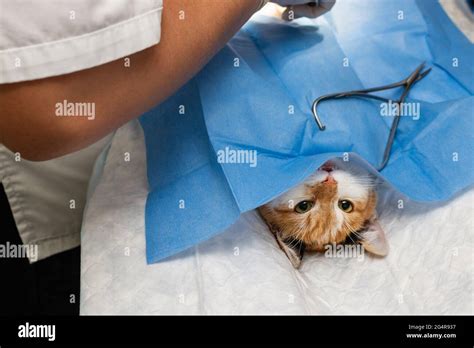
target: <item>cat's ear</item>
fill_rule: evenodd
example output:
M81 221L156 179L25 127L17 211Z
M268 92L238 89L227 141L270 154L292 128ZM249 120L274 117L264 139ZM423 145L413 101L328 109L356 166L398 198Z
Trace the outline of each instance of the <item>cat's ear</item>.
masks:
M294 268L297 269L300 267L304 252L305 248L304 242L293 239L283 239L279 232L274 232L274 235L279 245L282 250L287 256Z
M372 218L368 223L365 228L365 229L360 232L361 238L360 242L363 246L365 250L373 254L380 256L387 256L389 249L388 243L386 239L385 234L377 218Z

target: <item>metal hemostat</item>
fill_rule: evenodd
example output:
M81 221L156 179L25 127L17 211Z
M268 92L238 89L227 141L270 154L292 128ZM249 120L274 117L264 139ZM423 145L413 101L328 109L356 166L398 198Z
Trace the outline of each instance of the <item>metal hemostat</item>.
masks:
M320 130L323 131L327 128L322 122L320 117L317 112L317 107L320 102L324 100L335 99L350 97L357 97L374 99L386 102L387 103L393 103L398 105L398 113L395 117L392 123L387 143L385 148L382 163L376 168L380 172L386 165L389 159L393 143L400 119L401 115L400 114L401 107L411 88L414 84L424 78L431 70L431 68L423 71L426 63L422 63L405 79L396 83L382 86L365 89L343 92L335 93L324 95L314 100L312 107L312 112L316 122ZM388 99L369 93L397 88L399 87L405 87L401 97L397 100Z

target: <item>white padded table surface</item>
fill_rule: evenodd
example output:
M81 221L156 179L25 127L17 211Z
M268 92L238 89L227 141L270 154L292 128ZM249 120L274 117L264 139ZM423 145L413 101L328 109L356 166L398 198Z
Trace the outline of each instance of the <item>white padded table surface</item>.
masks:
M91 190L84 218L82 234L81 285L81 314L366 314L473 314L473 190L467 190L445 204L421 204L410 201L387 187L379 194L379 215L390 245L390 254L385 258L373 258L366 254L363 260L343 258L326 258L323 254L306 256L299 271L294 270L255 211L246 213L226 232L204 243L160 263L147 265L145 255L144 211L147 193L145 148L142 130L136 120L118 130L113 139L103 167L97 164L94 179L96 185ZM404 209L398 209L398 199L404 199ZM130 152L130 162L124 161L124 152Z

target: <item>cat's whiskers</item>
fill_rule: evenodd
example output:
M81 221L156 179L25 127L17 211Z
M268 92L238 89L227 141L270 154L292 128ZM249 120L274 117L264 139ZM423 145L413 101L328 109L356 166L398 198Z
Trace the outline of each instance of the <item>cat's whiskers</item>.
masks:
M346 223L346 226L352 234L354 234L357 238L362 239L363 239L362 234L355 230L350 224ZM355 243L353 239L350 237L350 233L349 236L354 243Z
M352 237L351 238L351 233L354 233L357 237L361 237L360 236L356 230L351 226L350 225L347 221L344 221L343 224L349 231L349 234L347 231L346 234L351 240L355 245L356 243Z
M354 180L353 183L361 186L365 188L373 188L375 186L373 182L374 181L368 181L370 180L364 181Z
M305 235L307 233L306 226L306 225L303 220L299 224L298 229L294 232L291 235L292 238L297 241L299 240L303 240Z

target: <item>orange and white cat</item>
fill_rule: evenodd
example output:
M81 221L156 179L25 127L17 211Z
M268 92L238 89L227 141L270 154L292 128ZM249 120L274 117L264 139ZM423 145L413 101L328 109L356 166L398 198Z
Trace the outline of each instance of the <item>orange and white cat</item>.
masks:
M384 256L388 253L388 245L383 231L377 220L376 211L377 194L375 186L375 178L357 165L351 164L340 159L335 159L327 162L302 183L257 209L275 236L280 247L286 254L295 268L300 266L304 250L319 251L324 251L325 246L350 242L362 244L365 250L377 255Z

